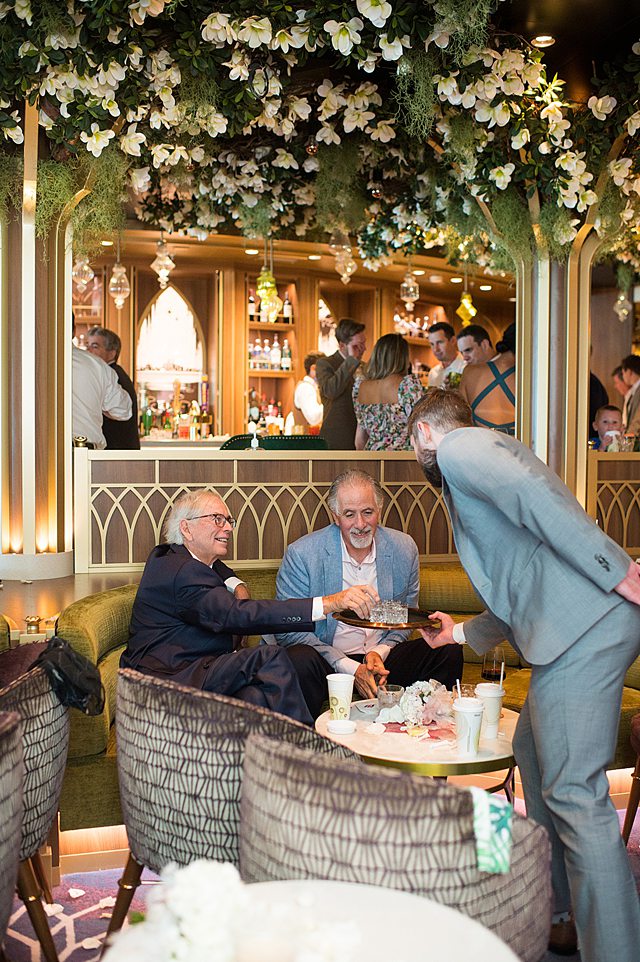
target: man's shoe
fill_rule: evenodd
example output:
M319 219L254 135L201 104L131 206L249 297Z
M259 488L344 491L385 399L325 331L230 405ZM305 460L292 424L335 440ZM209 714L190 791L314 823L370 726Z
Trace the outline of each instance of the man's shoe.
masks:
M576 954L577 950L577 934L575 924L573 919L552 923L548 948L552 953L563 956L570 956Z

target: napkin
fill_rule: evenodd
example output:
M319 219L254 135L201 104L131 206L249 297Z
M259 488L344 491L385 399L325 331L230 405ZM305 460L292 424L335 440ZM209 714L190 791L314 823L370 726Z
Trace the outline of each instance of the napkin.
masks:
M399 705L395 705L391 708L385 708L381 709L377 717L377 721L381 723L387 723L391 722L404 723L404 714Z

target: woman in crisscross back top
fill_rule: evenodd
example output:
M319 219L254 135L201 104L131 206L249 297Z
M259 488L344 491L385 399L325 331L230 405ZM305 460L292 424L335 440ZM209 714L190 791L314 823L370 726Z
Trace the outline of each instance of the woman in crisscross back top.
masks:
M485 363L468 365L463 372L459 389L471 407L475 426L488 428L513 435L515 431L515 322L504 331L502 340L496 345L497 357Z

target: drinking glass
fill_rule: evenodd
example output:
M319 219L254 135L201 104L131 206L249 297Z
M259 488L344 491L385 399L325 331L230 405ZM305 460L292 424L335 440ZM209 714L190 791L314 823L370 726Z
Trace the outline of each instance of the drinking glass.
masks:
M502 663L505 661L505 654L503 646L497 646L485 653L481 673L482 678L488 681L496 682L500 681Z

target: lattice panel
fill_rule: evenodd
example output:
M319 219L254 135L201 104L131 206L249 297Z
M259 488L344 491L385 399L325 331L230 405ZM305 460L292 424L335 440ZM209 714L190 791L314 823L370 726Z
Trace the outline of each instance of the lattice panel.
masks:
M295 457L290 454L258 458L242 453L233 455L207 451L204 457L167 456L125 461L115 453L91 452L86 457L86 488L76 486L76 538L85 540L86 570L111 568L121 570L142 568L151 548L162 540L162 526L172 505L184 490L216 489L238 522L228 559L231 564L268 566L279 565L286 546L310 531L324 527L332 520L324 502L331 482L340 471L359 466L380 481L386 496L381 523L412 534L422 557L452 557L455 551L448 515L440 492L428 485L412 457L407 455L351 454ZM81 507L83 495L87 505L85 518Z
M599 525L617 542L634 557L640 556L640 486L634 481L599 480L597 490L597 510L596 515Z

